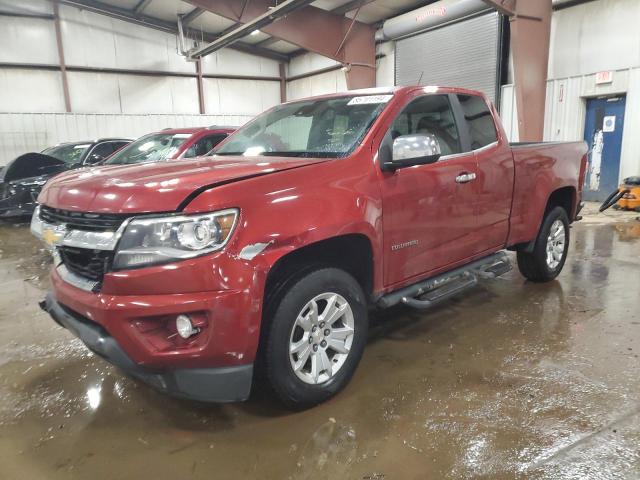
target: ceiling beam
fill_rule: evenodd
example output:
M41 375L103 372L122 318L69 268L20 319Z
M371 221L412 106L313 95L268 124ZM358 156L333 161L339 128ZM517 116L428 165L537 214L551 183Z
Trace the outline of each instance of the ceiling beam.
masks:
M310 5L307 5L290 12L276 22L269 22L259 28L262 32L295 45L306 50L332 59L346 66L347 86L351 89L375 86L375 27ZM251 25L244 33L257 26L251 22L266 15L273 9L273 0L250 0L241 12L242 2L233 2L226 0L187 0L193 5L207 10L213 13L238 22ZM289 2L281 2L281 6Z
M349 12L365 6L366 5L374 2L377 0L352 0L346 4L329 11L338 15L343 15ZM269 48L281 40L281 39L275 37L271 37L255 44L257 46L265 48Z
M136 6L135 6L133 11L135 15L139 15L143 13L143 12L146 8L151 2L153 0L140 0Z
M0 16L9 17L30 18L35 19L54 20L55 16L52 14L42 14L36 13L22 12L8 11L2 10L0 12Z
M205 12L203 9L197 7L192 10L186 14L182 16L182 18L183 26L186 27Z
M512 16L516 14L516 0L484 0L487 4L497 10L501 13L508 16Z
M81 9L138 25L176 35L178 35L178 31L177 24L143 14L137 16L130 10L113 6L94 0L60 0L61 4ZM288 56L262 48L239 42L230 47L239 51L279 61L288 61ZM186 33L192 33L195 38L200 38L206 42L211 42L220 36L206 32L189 31Z
M287 15L303 8L312 3L315 0L285 0L284 2L274 7L269 8L263 13L223 34L219 38L208 44L196 49L188 54L193 58L198 58L204 56L231 45L256 30L267 27ZM239 15L242 17L243 13Z
M366 5L372 3L377 0L353 0L343 5L331 10L331 12L339 15L343 15L358 8L364 7Z

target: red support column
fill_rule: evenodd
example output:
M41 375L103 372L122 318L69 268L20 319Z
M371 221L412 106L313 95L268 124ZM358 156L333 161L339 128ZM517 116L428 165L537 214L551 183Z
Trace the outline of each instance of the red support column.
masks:
M546 96L546 86L548 70L552 5L552 0L483 0L488 4L494 7L502 13L510 16L511 30L511 48L513 56L514 80L518 116L519 136L521 141L539 141L543 140Z

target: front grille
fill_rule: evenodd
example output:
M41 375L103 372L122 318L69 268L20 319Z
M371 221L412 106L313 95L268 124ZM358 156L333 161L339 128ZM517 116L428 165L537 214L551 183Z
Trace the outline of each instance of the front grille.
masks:
M76 212L52 208L42 205L40 211L40 217L42 221L51 224L65 224L68 229L95 231L116 231L127 217L126 215L114 214L104 214L81 212Z
M114 253L110 251L94 250L64 246L58 248L58 252L63 263L70 272L90 280L101 282L105 273L110 269L113 259Z

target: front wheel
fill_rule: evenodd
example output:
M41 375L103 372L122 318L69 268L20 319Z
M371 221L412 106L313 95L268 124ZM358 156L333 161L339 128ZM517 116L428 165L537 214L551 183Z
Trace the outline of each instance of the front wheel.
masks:
M305 408L321 403L339 392L350 380L361 358L367 337L368 323L365 295L357 281L346 272L332 267L313 271L296 282L283 295L268 326L264 359L267 379L273 391L282 402L291 408Z
M555 207L547 213L534 244L533 252L517 252L517 261L520 272L530 281L539 282L546 282L552 280L558 276L562 269L567 257L570 236L569 223L566 211L560 207Z

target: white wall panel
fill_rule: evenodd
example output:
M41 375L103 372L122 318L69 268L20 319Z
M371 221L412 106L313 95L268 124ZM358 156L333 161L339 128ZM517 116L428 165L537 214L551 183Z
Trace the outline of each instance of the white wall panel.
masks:
M385 55L376 61L376 87L389 87L395 85L395 46L394 42L387 42L379 45L377 48L377 54Z
M71 95L71 102L73 111L83 113L163 113L174 113L197 114L199 110L197 92L197 82L196 78L178 77L144 76L138 75L84 72L69 72L68 76Z
M52 4L50 0L31 0L27 1L7 0L0 0L0 10L11 12L21 13L44 14L52 14L53 10Z
M97 112L106 113L121 113L120 91L119 86L118 75L112 74L103 74L84 72L68 72L67 75L71 99L71 104L73 112L82 113L93 113Z
M518 123L517 114L517 108L515 96L515 90L513 85L506 85L502 87L501 94L501 100L500 117L508 139L512 142L516 142L519 141Z
M169 127L191 127L215 125L230 125L241 126L253 117L249 115L125 115L97 114L5 113L0 113L0 166L21 154L31 151L40 151L47 147L61 142L93 139L110 136L117 136L134 138Z
M544 141L580 141L584 139L584 128L587 98L593 97L626 94L625 126L623 136L620 169L620 178L640 174L640 142L635 132L640 131L640 68L614 72L614 80L610 85L595 85L595 75L589 75L551 80L547 82L547 92L544 137ZM509 85L502 88L502 102L501 115L510 140L517 141L518 135L516 104L513 85Z
M280 104L280 87L278 82L270 81L236 80L203 78L204 87L205 109L208 113L214 113L233 112L241 114L254 116L275 105Z
M126 76L119 76L120 96L123 113L167 113L172 112L171 86L169 80L163 77L153 77L128 75Z
M314 53L306 53L292 58L288 66L288 76L296 76L319 70L325 68L338 65L338 62Z
M54 25L52 20L0 16L0 62L48 64L58 64L58 56Z
M277 61L244 53L230 49L222 49L203 58L203 73L214 75L238 75L279 77L279 64Z
M197 78L173 77L168 77L168 81L171 94L171 99L172 105L171 112L177 114L199 114L199 104L197 88ZM239 113L232 109L224 112L225 113L233 112Z
M622 155L620 169L620 178L640 175L640 138L638 134L640 131L640 68L636 68L628 71L628 86L626 104L624 134L623 132Z
M173 35L86 11L64 6L61 9L61 25L67 65L78 66L140 70L150 70L194 73L194 65L178 55L176 47L176 37Z
M288 82L287 87L287 99L291 100L325 94L347 91L346 78L344 72L339 70L329 72Z
M552 19L551 52L549 67L549 78L559 78L590 74L606 70L614 70L640 66L640 2L636 0L600 0L554 12Z
M0 111L27 112L45 112L64 111L61 74L55 71L30 70L18 69L0 69Z

